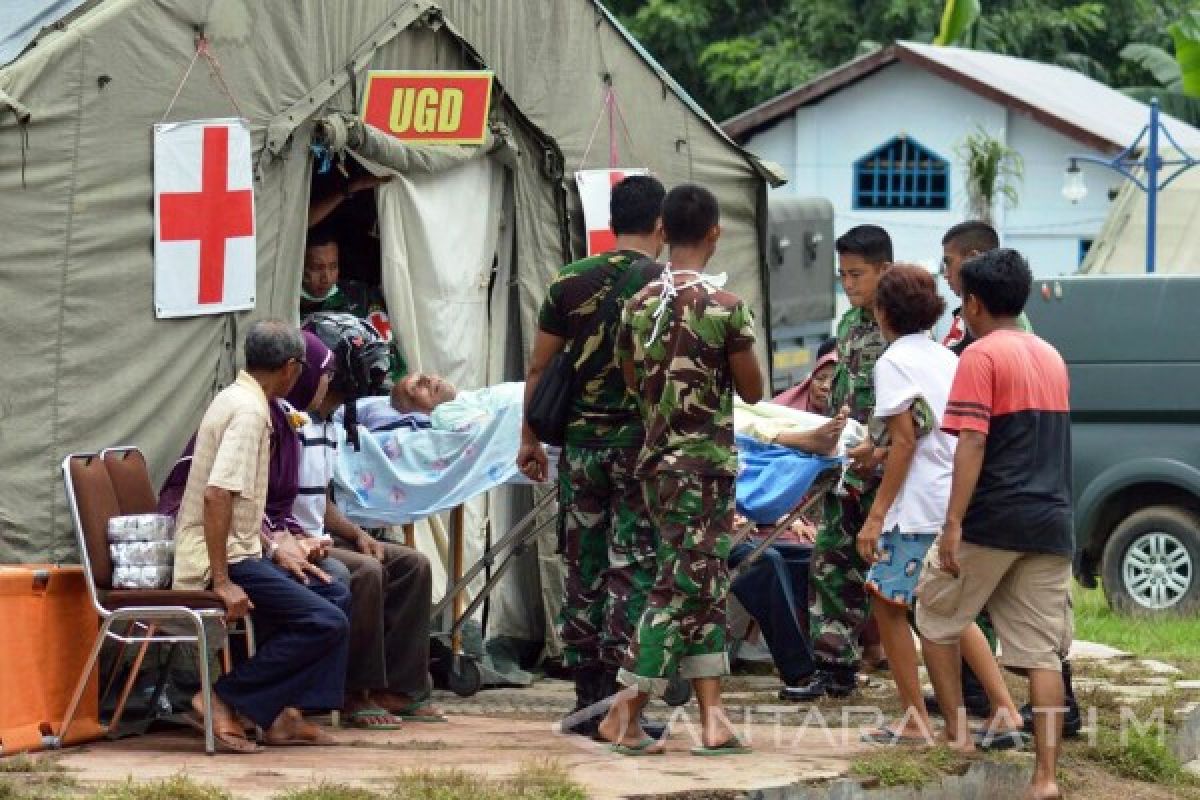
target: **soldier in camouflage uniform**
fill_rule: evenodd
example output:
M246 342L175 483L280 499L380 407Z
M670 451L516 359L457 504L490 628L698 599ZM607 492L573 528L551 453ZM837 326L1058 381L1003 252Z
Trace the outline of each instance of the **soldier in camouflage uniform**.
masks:
M806 685L781 689L781 700L807 701L826 696L846 696L854 690L861 659L859 637L869 618L869 599L864 584L867 567L856 551L856 537L865 520L879 484L876 466L882 461L871 436L855 456L855 466L845 474L844 493L825 496L822 524L814 544L809 577L810 628L817 671ZM870 423L875 402L873 376L874 365L887 346L872 312L877 281L893 257L890 236L879 226L863 225L850 230L836 241L842 283L852 307L842 318L837 329L838 358L831 395L831 409L847 408L850 416L865 425Z
M634 722L651 695L663 693L673 673L692 681L704 721L703 748L706 752L739 752L743 750L729 728L720 701L720 677L728 673L725 606L730 580L726 562L732 543L737 458L732 419L734 387L749 403L762 399L762 376L753 352L753 317L741 299L720 289L722 282L701 273L714 250L719 233L717 200L706 189L684 185L669 192L663 208L663 222L671 248L673 264L626 305L618 347L628 385L637 386L647 433L636 469L644 481L646 503L659 527L658 572L618 681L639 691L619 697L600 726L600 735L625 754L652 752L661 746Z
M558 468L560 540L567 569L566 594L561 621L565 665L573 671L577 696L576 712L589 708L617 691L616 676L654 579L657 539L634 468L645 434L634 396L628 392L615 355L615 336L623 303L661 273L663 266L654 260L662 249L661 206L665 192L660 182L649 176L633 176L614 186L611 198L611 224L617 236L616 250L568 264L549 288L539 315L539 327L525 394L529 399L545 366L558 351L569 345L576 368L576 390ZM517 463L536 480L545 479L545 453L527 425ZM576 733L594 735L597 717L573 713L562 727Z

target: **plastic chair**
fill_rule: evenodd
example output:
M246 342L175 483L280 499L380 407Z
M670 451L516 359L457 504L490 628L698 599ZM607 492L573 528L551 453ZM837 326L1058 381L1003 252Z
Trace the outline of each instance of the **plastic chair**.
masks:
M123 646L133 643L142 644L141 655L151 643L174 644L189 643L197 645L202 692L206 709L212 706L212 688L209 667L209 625L226 629L225 606L219 595L208 591L114 589L111 584L112 564L108 548L107 525L109 519L122 513L109 471L100 455L95 453L76 453L66 457L62 463L64 484L90 597L101 623L88 659L85 664L57 735L50 739L51 746L61 747L105 641L110 638ZM115 730L135 675L133 671L108 727L109 732ZM205 751L210 754L215 753L215 741L210 714L205 714ZM144 471L145 462L136 448L116 448L109 453L136 453ZM113 629L120 624L126 625L122 634Z

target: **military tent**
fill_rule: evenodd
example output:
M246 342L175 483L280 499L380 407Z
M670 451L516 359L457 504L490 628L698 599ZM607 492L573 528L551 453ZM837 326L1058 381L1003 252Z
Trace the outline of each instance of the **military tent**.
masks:
M252 319L270 315L296 319L313 162L309 146L326 116L354 120L368 69L489 69L495 72L492 109L497 133L485 147L407 147L368 132L361 146L400 177L379 192L383 285L411 365L448 374L464 389L519 377L544 289L559 265L581 255L583 230L572 171L608 167L606 130L592 147L607 86L615 90L622 115L621 166L648 166L668 184L691 180L711 187L722 201L725 234L717 257L733 288L765 315L764 228L768 170L730 141L595 0L55 0L10 0L0 18L0 291L0 338L4 353L0 395L0 563L77 560L57 465L66 453L124 443L143 447L157 481L189 437L213 394L233 378L241 332ZM256 308L248 313L156 320L153 307L152 127L156 122L243 116L251 126L257 227ZM202 40L214 56L181 81ZM553 547L541 545L541 581L553 580Z

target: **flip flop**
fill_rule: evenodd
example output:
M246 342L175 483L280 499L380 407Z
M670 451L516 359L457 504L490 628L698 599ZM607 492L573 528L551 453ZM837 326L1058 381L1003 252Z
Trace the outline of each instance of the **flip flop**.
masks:
M986 752L992 752L1016 749L1024 749L1031 743L1032 737L1022 731L1007 731L990 734L986 731L973 732L972 737L977 748Z
M636 745L610 744L608 749L613 752L621 755L634 757L664 755L664 749L650 749L661 742L658 740L648 737L638 742Z
M271 739L264 736L263 743L270 747L313 747L336 746L338 742L328 734L318 729L316 738L295 737L291 737L284 739Z
M242 731L235 732L231 729L214 728L213 734L217 752L240 755L245 755L263 752L264 748L244 736ZM177 717L189 726L201 733L205 733L205 725L203 717L193 710L180 713Z
M703 746L693 747L690 751L692 755L708 757L730 755L747 754L752 752L751 748L744 746L736 736L732 736L721 744L714 747Z
M421 710L430 708L430 702L423 700L410 703L391 713L396 717L404 721L424 723L444 722L448 721L446 717L440 713L434 714L424 714L416 713Z
M346 726L352 728L363 730L384 731L394 731L402 729L403 717L381 708L367 708L345 714ZM379 718L390 718L397 721L393 722L373 723L368 720Z
M865 743L885 745L926 745L930 743L925 737L904 735L890 728L882 728L871 731L863 732L860 736L860 740Z

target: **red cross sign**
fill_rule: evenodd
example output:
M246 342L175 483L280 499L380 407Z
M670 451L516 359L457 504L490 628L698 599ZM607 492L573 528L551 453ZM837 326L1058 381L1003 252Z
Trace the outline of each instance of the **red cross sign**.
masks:
M255 223L249 130L242 120L209 120L155 126L155 309L158 317L180 317L254 308L255 282Z

